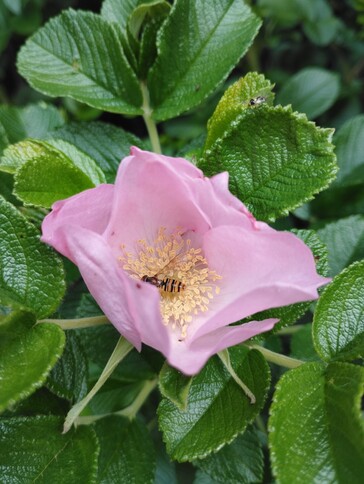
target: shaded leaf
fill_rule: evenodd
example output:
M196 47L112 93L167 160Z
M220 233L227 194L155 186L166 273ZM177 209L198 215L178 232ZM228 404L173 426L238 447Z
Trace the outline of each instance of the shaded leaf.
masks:
M224 484L228 482L230 484L246 484L254 482L262 482L263 478L263 453L261 444L258 436L254 428L250 427L243 434L238 436L231 444L225 446L215 454L213 454L202 460L195 461L196 465L207 474L216 482Z
M99 109L113 112L137 115L141 113L142 98L139 83L127 60L123 51L122 40L118 30L100 16L89 12L69 10L52 19L34 34L21 49L18 56L18 70L27 80L33 88L51 96L68 96Z
M4 482L30 482L66 484L73 482L84 484L94 483L96 476L96 468L98 453L98 444L94 431L89 427L81 427L77 429L72 429L66 435L62 435L62 419L57 417L46 416L24 417L0 420L0 473Z
M98 482L104 484L108 483L112 484L117 482L121 484L140 483L151 483L154 481L155 463L155 452L150 434L146 426L137 420L130 421L126 418L113 416L97 421L95 429L100 441L100 450L98 474Z
M331 139L333 130L318 128L302 114L292 112L290 107L271 107L263 105L256 109L246 109L237 119L223 137L217 140L210 149L206 150L203 157L199 162L199 167L209 176L227 170L230 175L230 190L243 201L259 220L272 220L286 214L304 202L312 199L314 195L328 186L335 176L337 169Z
M317 305L314 316L313 331L314 344L317 352L324 360L340 359L349 360L364 356L364 261L354 263L333 279L333 282L325 289Z
M64 274L61 259L53 252L51 248L40 242L38 230L31 224L9 203L0 197L0 300L2 304L17 308L27 308L34 312L39 318L45 317L52 313L58 306L65 291Z
M227 76L248 48L257 33L261 22L243 1L227 0L178 0L174 5L168 18L160 30L158 41L158 55L155 63L149 73L147 84L149 88L154 120L162 120L172 118L198 104L206 98Z
M356 261L364 258L364 216L353 216L347 218L335 221L326 225L322 228L318 230L318 235L328 247L328 257L330 269L329 275L334 276L343 270L347 266Z
M295 110L306 113L308 119L314 119L329 109L335 102L339 96L340 88L339 79L338 75L330 71L320 68L305 68L298 72L287 81L277 96L277 102L283 105L291 104Z
M249 400L227 371L216 357L212 358L201 372L194 378L190 388L187 409L183 412L168 399L163 398L158 408L159 422L169 455L174 459L180 461L191 460L204 457L226 444L231 442L254 419L261 409L264 403L269 384L269 367L260 352L254 350L250 351L244 347L236 347L229 350L234 369L237 374L255 395L257 402L252 405Z
M61 354L65 343L65 337L63 332L58 326L51 324L35 324L34 314L23 312L15 312L0 321L0 379L1 383L0 404L0 411L24 399L32 393L43 384L47 376Z
M277 386L269 420L271 453L273 470L278 481L282 484L316 482L349 482L355 484L361 484L364 469L364 434L363 423L360 416L360 398L363 390L364 376L363 368L345 363L332 363L328 367L317 363L308 363L286 373L281 379Z

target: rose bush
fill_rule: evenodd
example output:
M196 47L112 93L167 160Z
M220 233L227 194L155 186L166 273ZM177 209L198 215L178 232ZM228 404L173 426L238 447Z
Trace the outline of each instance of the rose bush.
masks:
M197 373L212 354L271 329L278 320L270 319L233 326L228 325L263 310L318 298L317 288L329 281L316 273L314 258L308 247L293 234L274 230L262 222L258 222L242 203L228 191L228 173L223 173L207 179L200 170L186 160L159 155L132 147L130 156L122 160L115 185L103 184L67 199L56 202L42 224L42 239L77 265L89 290L107 317L117 330L139 350L144 343L162 352L172 366L189 375Z

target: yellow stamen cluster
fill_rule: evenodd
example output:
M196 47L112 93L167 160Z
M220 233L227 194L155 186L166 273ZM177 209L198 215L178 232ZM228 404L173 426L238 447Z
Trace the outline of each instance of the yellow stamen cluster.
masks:
M123 256L119 257L123 267L133 278L141 280L144 276L155 277L162 282L168 278L176 281L176 286L180 281L184 287L178 292L167 291L160 286L161 302L161 311L165 325L171 324L174 330L177 326L180 330L182 339L186 337L188 325L192 320L192 316L208 310L208 306L214 295L219 293L219 288L214 282L222 278L216 272L210 270L200 248L193 248L190 239L184 239L182 230L178 230L168 235L166 230L163 226L159 231L152 245L148 244L145 240L137 240L135 253L128 252L122 245Z

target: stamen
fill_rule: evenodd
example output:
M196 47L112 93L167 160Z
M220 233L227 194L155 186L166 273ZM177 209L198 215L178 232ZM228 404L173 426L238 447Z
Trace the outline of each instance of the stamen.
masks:
M132 278L139 280L143 279L159 288L161 296L161 311L164 324L180 330L180 340L186 338L188 326L192 320L192 316L207 311L209 305L215 294L219 294L220 288L215 282L221 279L220 275L209 269L201 248L194 248L190 239L183 239L184 231L179 229L168 235L165 228L161 227L158 232L153 244L149 245L145 240L137 240L135 253L127 252L125 245L121 245L122 255L119 259L122 264L122 268L129 273Z

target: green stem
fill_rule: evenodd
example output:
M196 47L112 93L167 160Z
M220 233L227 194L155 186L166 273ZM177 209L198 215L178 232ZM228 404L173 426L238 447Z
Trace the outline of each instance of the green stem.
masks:
M252 349L255 349L261 352L266 359L268 361L275 364L283 367L293 369L305 363L300 360L292 358L276 353L261 346L253 344L249 344L248 347Z
M222 351L217 354L230 374L235 381L242 389L246 395L250 400L251 405L252 404L256 403L256 399L254 394L252 392L242 381L236 373L232 367L229 354L227 349L226 349Z
M68 413L64 424L63 433L67 433L77 418L93 397L103 385L110 376L116 367L131 350L133 347L129 342L122 337L120 337L117 344L104 369L98 380L94 386L84 399L74 405Z
M142 107L143 111L143 118L147 128L153 151L157 153L161 153L161 148L157 128L155 123L152 117L152 110L150 105L150 101L149 92L147 87L145 83L141 82L141 88L143 99L143 103Z
M86 318L70 319L46 319L40 320L36 323L52 323L57 325L64 330L85 328L102 325L108 324L109 322L105 315L101 316L91 317Z
M296 333L300 331L304 326L303 324L299 325L289 326L281 329L275 334L278 335L291 335Z
M154 389L157 385L158 380L156 379L154 380L146 381L143 387L138 395L131 405L117 412L110 413L106 414L86 416L79 416L75 423L78 425L88 425L98 420L108 416L115 415L123 416L129 418L130 420L134 419L136 415L150 394Z

